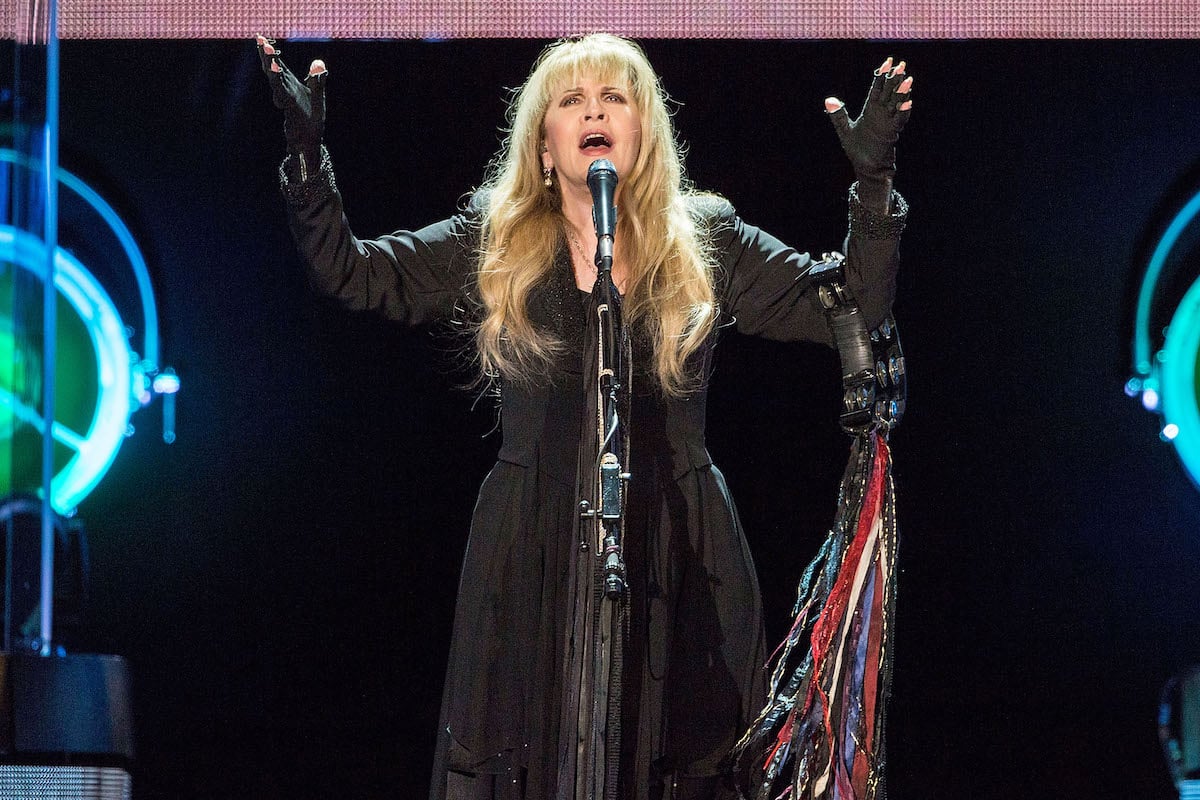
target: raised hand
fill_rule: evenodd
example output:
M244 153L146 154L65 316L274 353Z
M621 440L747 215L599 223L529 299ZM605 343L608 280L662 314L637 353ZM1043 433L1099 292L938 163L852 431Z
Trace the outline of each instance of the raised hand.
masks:
M281 54L272 41L259 34L256 41L263 70L271 86L273 104L284 111L284 131L289 151L301 156L302 173L315 168L319 162L325 122L325 84L328 72L323 61L315 59L311 64L306 79L302 82L290 71L280 58Z
M886 201L891 192L891 182L896 170L895 144L910 115L912 106L911 91L913 77L906 74L906 63L901 61L893 67L893 59L889 56L875 73L868 95L858 119L851 120L842 101L835 97L826 98L825 107L843 148L853 166L860 183L860 194L868 192Z

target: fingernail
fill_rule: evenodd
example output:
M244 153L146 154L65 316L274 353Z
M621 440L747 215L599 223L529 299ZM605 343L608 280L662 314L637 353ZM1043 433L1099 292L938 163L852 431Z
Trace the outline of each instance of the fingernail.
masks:
M896 91L900 93L906 93L910 91L913 83L913 77L909 76L900 84Z
M281 72L281 68L278 62L274 60L272 60L270 68L272 72L276 72L277 73Z
M874 73L876 75L881 75L889 69L893 59L889 56Z
M901 61L894 69L894 74L905 74L906 63L905 61Z

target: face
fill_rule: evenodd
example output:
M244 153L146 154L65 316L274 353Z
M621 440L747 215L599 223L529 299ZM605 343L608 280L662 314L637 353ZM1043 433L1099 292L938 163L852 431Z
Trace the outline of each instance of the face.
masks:
M610 84L583 75L573 84L564 86L552 95L543 123L545 149L542 155L543 166L554 168L564 189L586 190L587 171L593 161L604 157L612 161L619 179L626 177L633 168L640 150L641 136L640 115L627 86Z

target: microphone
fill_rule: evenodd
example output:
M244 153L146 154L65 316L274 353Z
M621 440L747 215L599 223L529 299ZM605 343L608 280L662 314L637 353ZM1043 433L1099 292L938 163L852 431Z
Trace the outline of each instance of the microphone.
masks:
M591 164L588 170L587 182L593 199L593 218L597 239L596 265L599 270L611 270L613 258L613 242L616 224L616 211L613 204L613 200L618 179L614 166L609 159L598 159Z

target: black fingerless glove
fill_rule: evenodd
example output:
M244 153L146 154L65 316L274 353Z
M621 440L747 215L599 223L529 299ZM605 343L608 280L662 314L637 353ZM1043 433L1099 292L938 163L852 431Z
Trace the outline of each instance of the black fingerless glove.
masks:
M911 114L911 110L900 111L899 106L912 98L911 92L899 93L895 91L907 75L892 70L875 76L861 113L857 119L851 121L844 105L829 115L842 146L854 169L858 180L858 195L863 203L875 208L886 210L891 196L891 185L896 169L896 144L900 133Z
M273 104L284 112L284 132L289 152L298 158L301 181L306 181L309 175L315 173L320 162L326 110L325 97L325 83L328 72L311 73L302 83L285 65L278 50L268 53L269 40L259 39L258 49L262 67L271 87Z

